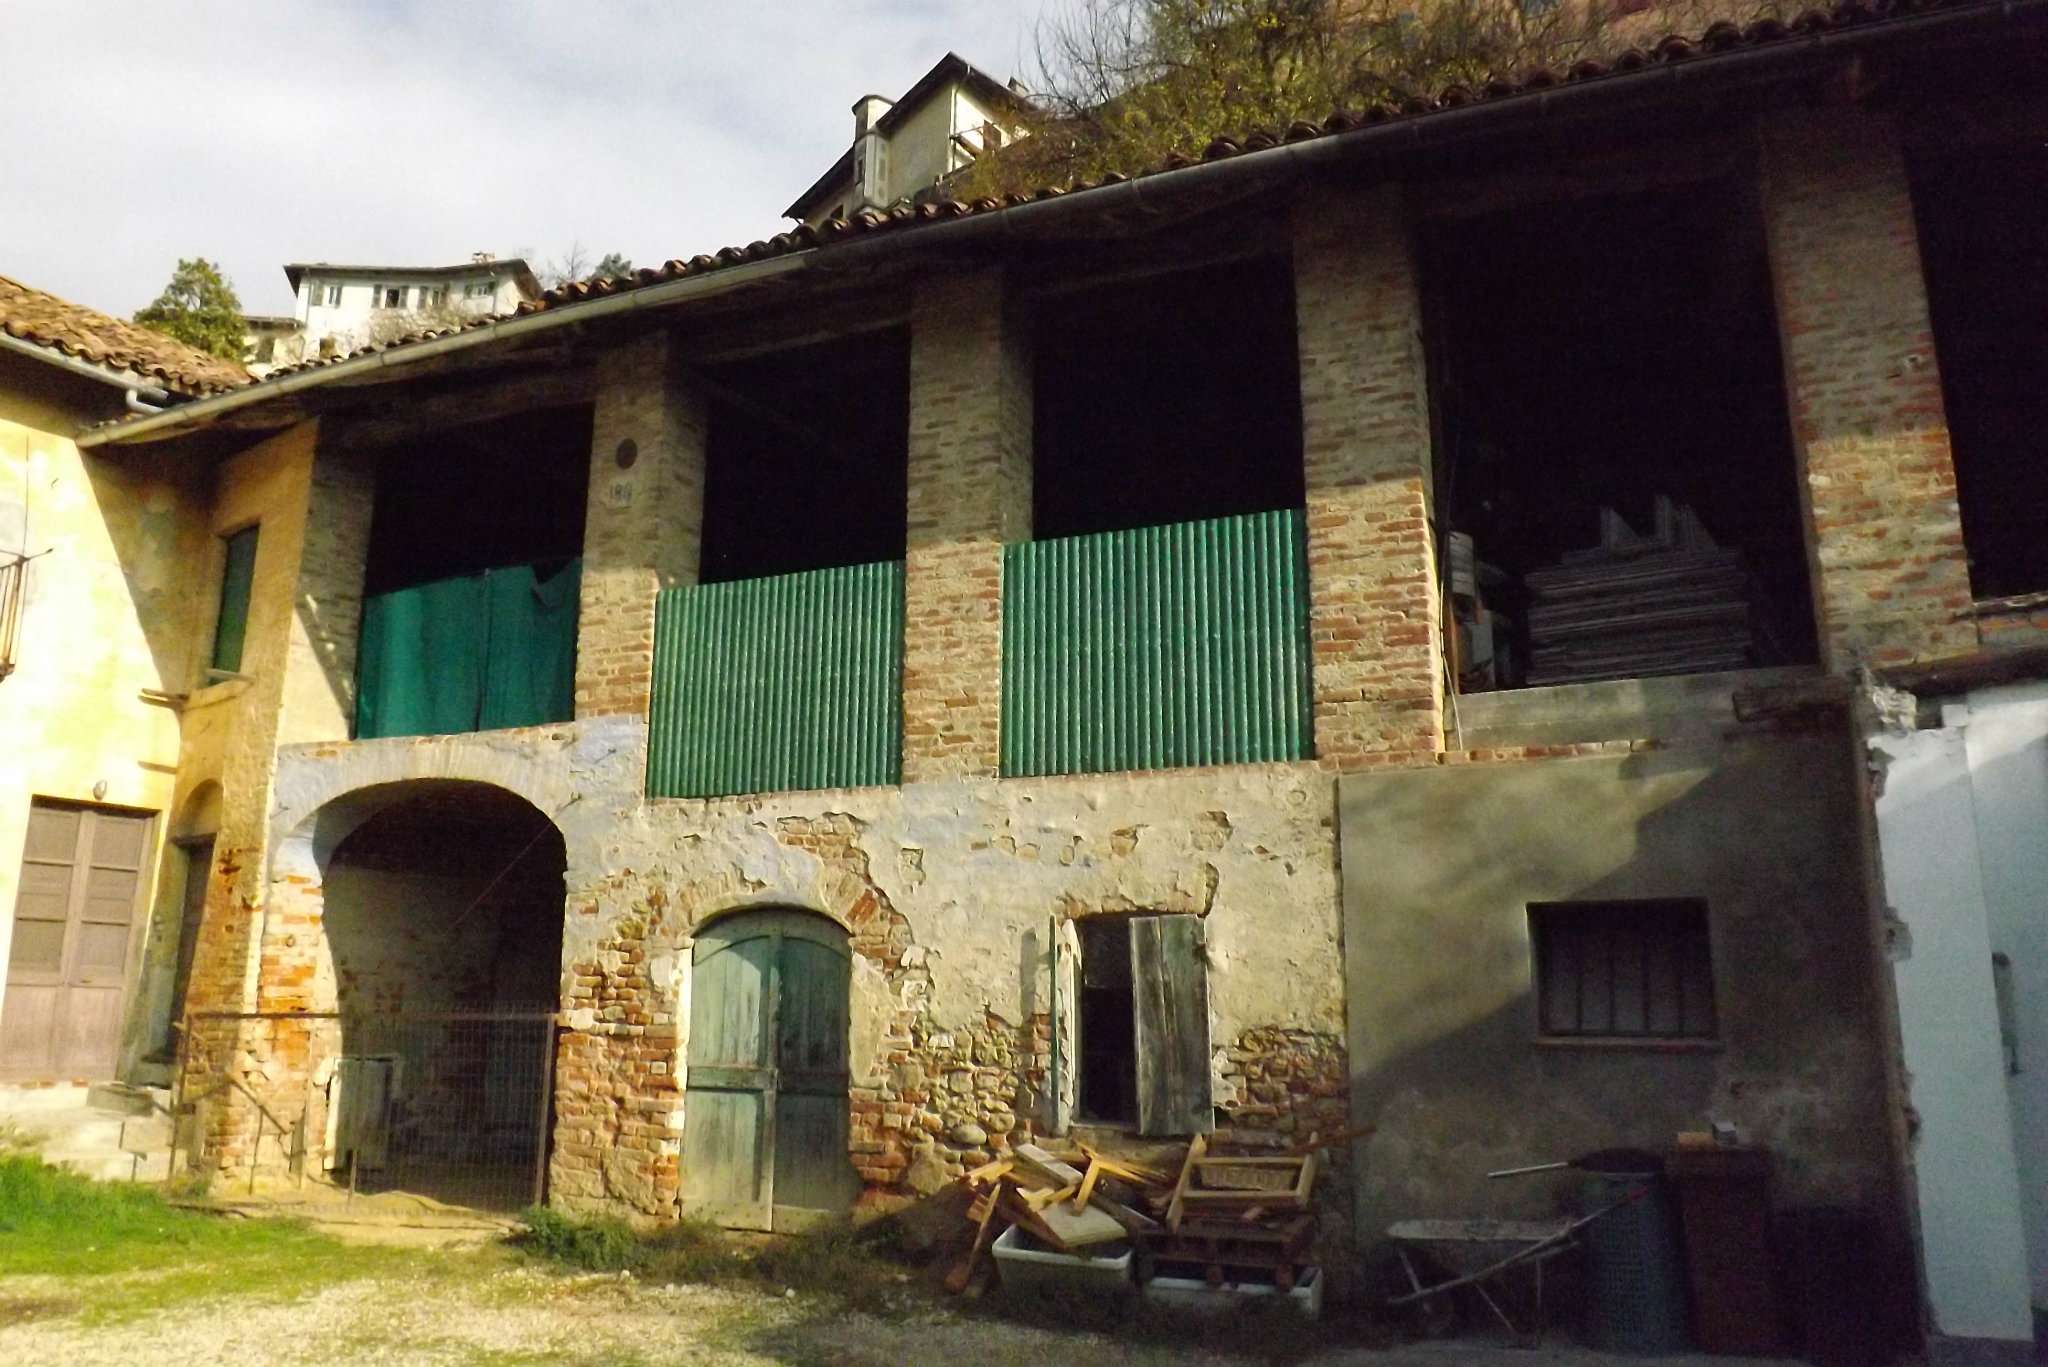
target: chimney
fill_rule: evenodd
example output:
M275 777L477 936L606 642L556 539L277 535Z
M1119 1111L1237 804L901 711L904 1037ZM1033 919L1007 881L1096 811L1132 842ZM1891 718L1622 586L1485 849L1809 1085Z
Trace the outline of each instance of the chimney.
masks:
M892 101L878 95L867 95L854 103L855 133L852 150L856 208L874 208L886 204L887 166L888 149L886 140L874 126L893 105Z
M487 251L480 251L471 253L471 261L478 264L488 264L495 260L494 254Z
M875 123L893 106L893 101L881 96L871 94L862 97L852 105L855 121L854 141L858 141L869 133Z

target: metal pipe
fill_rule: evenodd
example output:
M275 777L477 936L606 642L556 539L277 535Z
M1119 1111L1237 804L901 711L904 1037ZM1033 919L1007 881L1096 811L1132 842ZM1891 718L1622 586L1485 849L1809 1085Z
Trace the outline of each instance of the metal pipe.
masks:
M81 377L122 388L128 392L132 411L155 413L162 410L135 408L136 398L144 396L155 402L169 404L178 398L167 390L145 383L138 371L116 370L71 356L55 348L38 344L0 331L0 347L58 367Z
M165 411L164 405L146 403L141 400L139 387L130 386L124 391L124 404L128 411L143 415L154 415Z
M1559 117L1608 104L1608 114L1661 97L1669 87L1738 71L1761 83L1789 74L1814 53L1848 50L1986 23L2012 22L2048 8L2048 0L1993 0L1982 4L1875 22L1576 81L1547 90L1518 94L1293 142L975 214L815 247L521 316L258 383L153 416L95 429L76 438L81 448L145 439L277 396L506 339L729 291L795 270L850 271L909 250L1003 240L1064 214L1152 210L1152 203L1188 186L1209 190L1243 181L1250 188L1268 188L1295 180L1303 169L1371 152L1406 152L1478 136L1518 119Z

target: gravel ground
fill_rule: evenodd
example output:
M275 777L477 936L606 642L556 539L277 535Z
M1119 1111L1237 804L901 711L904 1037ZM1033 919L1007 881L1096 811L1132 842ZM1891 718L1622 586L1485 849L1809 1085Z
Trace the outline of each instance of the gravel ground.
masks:
M341 1364L377 1364L381 1367L666 1367L806 1367L810 1364L887 1367L914 1362L997 1367L1076 1362L1112 1367L1240 1367L1240 1360L1169 1348L1125 1345L1095 1336L1058 1333L935 1309L884 1320L784 1298L690 1286L645 1286L613 1276L567 1276L519 1267L487 1273L468 1286L422 1288L405 1281L360 1280L273 1305L221 1299L98 1324L80 1322L85 1305L118 1301L118 1288L43 1277L14 1277L0 1285L0 1361L15 1367L216 1367L337 1367Z
M932 1307L884 1320L802 1300L693 1286L650 1286L612 1275L566 1275L523 1267L481 1269L474 1279L355 1281L276 1303L251 1303L229 1297L90 1324L91 1307L119 1304L118 1286L44 1277L13 1277L0 1284L0 1362L16 1367L355 1367L774 1367L891 1367L926 1363L960 1367L1265 1367L1262 1361L1177 1346L1130 1344L1090 1334L1058 1332ZM1321 1353L1298 1367L1612 1367L1633 1361L1559 1345L1530 1352L1442 1342L1384 1349ZM1742 1367L1743 1359L1657 1358L1654 1367Z

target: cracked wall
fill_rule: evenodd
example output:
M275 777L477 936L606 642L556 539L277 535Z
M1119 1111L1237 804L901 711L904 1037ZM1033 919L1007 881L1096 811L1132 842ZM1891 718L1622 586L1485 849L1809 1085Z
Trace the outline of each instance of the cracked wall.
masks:
M624 814L603 839L594 877L571 894L565 945L565 1003L573 1035L563 1055L553 1191L563 1203L669 1213L687 1151L688 968L695 931L717 916L752 907L789 906L825 914L849 930L853 950L851 1162L873 1199L932 1190L1027 1134L1042 1133L1049 1052L1047 938L1053 917L1144 910L1202 915L1208 923L1214 1076L1224 1117L1276 1137L1343 1123L1341 1051L1342 1003L1331 779L1309 764L1139 775L933 782L901 788L650 803Z

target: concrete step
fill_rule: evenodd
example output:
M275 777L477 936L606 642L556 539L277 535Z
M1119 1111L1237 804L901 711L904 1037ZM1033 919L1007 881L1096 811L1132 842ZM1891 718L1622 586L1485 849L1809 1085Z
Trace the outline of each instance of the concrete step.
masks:
M170 1106L170 1092L166 1089L135 1085L123 1082L94 1083L88 1090L87 1104L101 1110L136 1116L148 1116Z
M43 1160L100 1180L161 1180L168 1172L174 1126L172 1118L159 1112L139 1115L81 1105L66 1109L48 1109L17 1114L12 1122Z
M44 1112L74 1110L87 1106L90 1089L86 1084L18 1085L0 1086L0 1124L15 1122L16 1118Z

